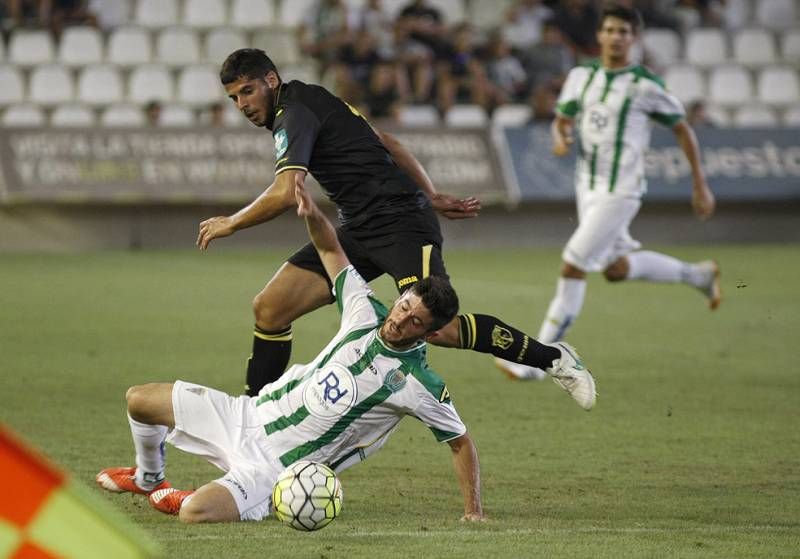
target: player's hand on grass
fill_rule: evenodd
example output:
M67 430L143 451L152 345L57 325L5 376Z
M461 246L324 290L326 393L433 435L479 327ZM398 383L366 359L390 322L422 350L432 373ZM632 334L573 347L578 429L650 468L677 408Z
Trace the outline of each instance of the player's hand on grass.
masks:
M233 220L227 216L218 216L206 220L201 223L199 229L199 233L196 244L201 250L206 250L209 244L213 239L225 237L232 235L235 231L233 224Z
M704 182L694 187L692 198L692 205L695 215L701 220L707 220L713 215L715 208L715 198L709 187Z
M433 209L448 219L463 219L476 217L481 209L481 203L476 197L469 197L461 199L447 194L438 193L431 198Z

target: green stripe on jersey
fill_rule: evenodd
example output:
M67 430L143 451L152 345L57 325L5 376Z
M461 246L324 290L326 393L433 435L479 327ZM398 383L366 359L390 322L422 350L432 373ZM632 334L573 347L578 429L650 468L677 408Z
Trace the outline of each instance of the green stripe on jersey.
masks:
M609 187L609 192L613 192L615 188L619 170L619 163L624 145L623 141L625 128L628 114L631 102L631 97L627 96L622 106L618 122L616 135L614 156L613 158L612 169ZM633 84L636 85L643 74L635 73Z
M684 118L682 114L671 114L659 113L655 112L648 115L648 116L660 124L671 128L672 127L679 122Z
M590 184L589 189L592 190L594 189L596 174L596 168L598 147L595 143L592 148L592 152L590 162Z
M284 429L291 426L295 426L302 422L310 413L305 406L300 406L295 412L288 416L281 417L268 424L264 425L265 432L268 435Z
M558 105L556 111L568 117L574 117L577 113L579 109L579 105L577 101L573 100Z
M347 273L348 267L342 269L336 277L334 283L334 287L336 295L336 301L339 314L341 315L343 311L343 296L342 292L343 290L344 284L348 275Z
M458 433L449 432L440 430L432 427L429 427L430 430L434 435L437 441L440 442L451 440L459 436Z
M382 387L360 403L352 408L329 429L318 438L307 442L283 454L280 458L281 463L286 467L329 444L356 420L392 395L392 391L386 387Z

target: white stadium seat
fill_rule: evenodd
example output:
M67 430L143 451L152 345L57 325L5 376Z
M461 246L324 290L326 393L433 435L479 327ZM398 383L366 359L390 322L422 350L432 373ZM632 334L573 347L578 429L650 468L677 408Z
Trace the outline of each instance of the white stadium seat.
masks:
M271 26L275 20L275 6L273 0L234 0L231 10L231 24L237 27L251 29Z
M27 30L21 29L13 32L10 39L9 46L8 61L20 66L32 66L51 63L55 60L55 52L53 40L49 32L41 30Z
M794 29L784 32L781 38L781 54L785 62L790 63L796 66L800 66L800 29Z
M437 109L431 105L406 105L401 107L399 114L399 121L402 127L437 127L440 123L440 118Z
M287 30L273 30L257 33L253 39L253 46L264 50L280 69L283 64L295 64L301 62L301 56L297 45L297 41L293 33Z
M94 106L99 105L106 105L120 102L123 98L123 82L118 68L112 65L89 66L80 73L78 81L78 101Z
M91 64L99 64L103 59L103 39L101 33L95 28L87 26L77 26L73 27L67 27L62 34L58 49L58 61L69 66L83 66Z
M54 64L35 67L31 72L29 84L28 100L39 105L48 106L73 101L75 88L72 74L66 66Z
M757 88L759 101L766 104L784 106L794 104L800 102L800 85L797 74L791 67L769 67L762 70L758 77L758 84Z
M475 25L483 29L489 29L498 27L504 23L508 9L513 5L513 0L477 1L473 1L469 3L469 13L470 21Z
M737 32L733 38L733 56L735 61L739 64L743 64L751 67L755 67L774 63L776 59L776 54L775 41L773 35L769 32L762 29L745 29Z
M428 0L427 4L438 9L442 15L445 24L453 26L452 25L458 24L466 20L466 12L464 2L464 0ZM496 9L500 9L500 5L496 5Z
M732 123L731 115L728 110L717 105L706 105L706 113L710 121L715 125L722 128L730 127Z
M227 24L227 8L226 3L222 0L185 0L182 22L186 25L194 28L205 29L213 28Z
M682 103L687 104L695 100L703 99L706 95L706 85L703 73L698 69L692 66L673 66L668 69L664 76L665 82L669 91L673 93Z
M739 128L754 127L776 127L779 122L777 117L772 109L766 106L760 105L748 105L739 108L735 113L734 118L734 125Z
M499 106L494 112L492 116L492 125L498 127L517 127L526 125L530 121L532 114L532 109L530 105L522 104L509 104Z
M96 117L93 110L85 105L75 104L68 104L56 107L50 118L50 125L56 127L91 127L95 125L96 121Z
M797 105L788 109L787 109L783 115L782 121L784 126L787 127L800 128L800 105Z
M307 83L319 83L317 68L315 64L295 64L282 66L280 72L283 79L287 82L294 80L298 80Z
M292 0L289 2L284 1L280 2L278 21L279 25L284 27L295 28L305 21L307 14L316 9L319 0Z
M660 66L668 66L675 63L680 60L682 42L680 37L674 30L655 28L645 30L642 35L642 41L648 54L654 58Z
M175 67L180 67L192 64L197 64L200 60L200 44L196 33L193 29L186 27L170 27L161 31L156 40L156 59L159 63L163 63Z
M243 127L251 122L237 109L233 103L229 102L224 102L224 107L223 120L226 127Z
M725 106L740 105L751 102L753 98L753 87L750 75L743 67L737 66L722 66L711 71L709 79L709 95L711 102Z
M178 5L177 0L138 0L136 6L134 18L135 23L150 28L159 28L178 24Z
M169 102L174 99L174 87L172 74L166 66L159 64L151 64L137 67L133 69L130 76L128 86L128 100L142 105L151 101Z
M105 127L141 127L145 126L146 120L142 108L136 105L122 104L110 106L103 111L100 118L101 125Z
M88 8L97 18L99 27L106 30L115 28L125 24L131 20L131 16L132 0L89 0Z
M117 29L111 32L108 42L108 49L107 58L110 63L122 66L132 66L149 63L152 59L152 43L149 31L141 27L131 26Z
M724 27L730 30L738 29L746 25L751 20L751 7L750 0L727 0L724 2L723 15Z
M686 59L689 64L705 67L717 65L727 60L727 54L726 37L723 31L718 29L706 28L698 28L690 31L686 40Z
M2 115L2 122L3 126L36 127L45 125L45 116L43 111L39 106L31 104L20 104L18 105L12 105L5 109Z
M23 77L20 71L13 65L4 64L0 66L0 83L3 85L0 88L0 106L15 104L23 102L25 98L24 83Z
M204 60L209 63L221 65L228 55L234 51L247 46L247 41L245 35L240 30L233 28L221 28L210 30L205 39L204 54Z
M197 119L193 109L184 105L176 104L162 106L159 118L159 126L164 127L189 127L197 124Z
M177 100L192 106L202 106L221 101L224 90L219 80L218 67L205 65L195 65L183 69L178 77Z
M445 115L445 125L450 127L461 128L484 127L488 124L488 117L485 110L481 106L472 104L456 104L449 109Z
M796 27L797 8L796 10L795 0L758 0L755 2L756 14L756 20L759 25L772 29L787 29Z

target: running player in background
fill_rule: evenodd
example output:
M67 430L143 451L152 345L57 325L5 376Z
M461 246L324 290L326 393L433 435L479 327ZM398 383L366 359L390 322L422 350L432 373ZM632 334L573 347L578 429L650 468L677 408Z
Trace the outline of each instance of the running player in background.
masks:
M334 286L333 291L342 318L339 332L310 364L291 366L277 382L265 386L256 397L234 397L210 388L181 381L132 387L126 395L130 425L136 452L136 467L106 468L97 475L96 482L107 491L146 494L152 506L163 513L178 514L185 522L216 522L263 519L269 514L271 490L281 470L302 459L326 464L337 472L356 464L381 448L404 416L413 416L425 423L438 441L450 443L455 473L464 497L464 520L481 521L483 517L480 495L480 472L477 451L453 405L445 383L426 365L424 340L435 338L439 328L453 319L458 311L458 297L446 279L434 276L420 280L402 294L389 311L373 297L373 292L350 264L331 225L299 182L295 185L299 214L305 218L309 234L325 271ZM184 451L204 457L227 474L195 491L176 490L165 479L164 441Z
M555 155L565 156L574 142L572 129L577 126L579 137L575 182L579 224L563 251L561 275L537 339L543 343L553 343L562 339L579 314L584 302L587 272L602 271L608 281L639 280L668 283L683 283L695 287L705 295L712 310L717 308L721 299L718 264L710 260L697 263L687 263L657 252L639 250L641 245L630 236L628 228L639 209L646 186L644 175L644 157L649 145L651 120L671 128L690 164L693 179L692 206L698 218L704 221L713 215L715 199L705 180L697 141L680 102L666 90L661 79L642 66L630 63L630 51L637 37L641 19L637 11L621 6L612 6L604 10L597 35L601 50L601 61L572 68L559 97L556 117L551 128ZM534 379L543 378L543 371L496 358L499 368L514 378Z
M284 83L271 59L261 50L243 48L231 54L222 66L220 76L229 97L254 125L272 130L276 152L276 175L273 183L253 202L233 215L213 217L201 223L197 244L204 251L212 240L273 219L295 205L294 190L303 184L307 173L312 173L338 210L341 225L336 232L347 256L361 276L368 282L387 272L394 278L396 288L402 293L418 281L431 275L448 279L442 255L442 239L436 212L450 218L475 217L481 205L473 197L462 200L437 192L428 175L413 155L393 136L372 128L358 111L320 86L295 81ZM316 249L310 243L291 256L256 297L253 306L256 319L252 352L247 371L247 394L252 395L281 376L290 358L292 334L291 325L294 320L332 301L330 282ZM595 382L587 369L572 366L580 361L572 349L562 345L544 345L493 316L481 314L461 314L442 328L431 342L442 346L470 349L547 371L553 378L583 409L591 409L595 402Z

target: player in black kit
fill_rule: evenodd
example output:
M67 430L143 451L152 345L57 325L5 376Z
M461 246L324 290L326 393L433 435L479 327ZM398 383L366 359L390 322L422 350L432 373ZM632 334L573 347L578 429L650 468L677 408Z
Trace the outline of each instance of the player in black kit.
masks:
M296 81L283 83L274 64L261 49L242 49L230 54L219 73L228 96L252 123L273 131L276 153L276 180L250 204L232 215L209 218L201 223L197 244L204 251L213 239L228 236L241 229L265 222L295 206L295 184L303 182L310 171L337 207L340 220L339 239L349 259L367 282L385 273L391 274L400 293L429 274L447 277L441 251L442 239L436 212L452 219L475 217L481 206L475 198L458 199L438 192L418 161L392 136L372 128L356 109L321 87ZM291 256L254 300L255 326L252 355L247 369L247 394L253 395L282 374L291 354L292 321L332 301L331 286L316 250L310 243ZM568 359L560 345L546 346L490 315L466 314L459 316L428 340L437 345L470 349L547 370L556 379ZM556 382L577 399L578 393L594 402L594 384L588 372Z

